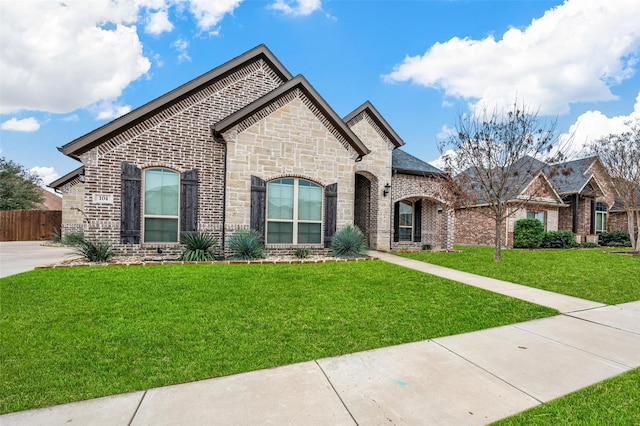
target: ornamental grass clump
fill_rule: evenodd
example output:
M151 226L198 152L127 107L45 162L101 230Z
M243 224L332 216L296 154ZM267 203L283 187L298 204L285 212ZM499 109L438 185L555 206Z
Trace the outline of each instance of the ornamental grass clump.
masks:
M264 258L264 251L260 235L254 230L238 230L228 239L228 248L231 254L229 259L238 260L252 260Z
M364 235L358 227L350 224L340 230L335 234L331 245L333 256L341 258L352 258L365 257L367 254L367 248Z
M90 262L108 262L116 253L112 245L108 242L83 238L76 243L75 253L80 255Z
M219 240L210 233L202 232L196 232L183 235L180 242L186 247L180 258L181 260L188 261L208 261L215 260L215 255L213 251Z

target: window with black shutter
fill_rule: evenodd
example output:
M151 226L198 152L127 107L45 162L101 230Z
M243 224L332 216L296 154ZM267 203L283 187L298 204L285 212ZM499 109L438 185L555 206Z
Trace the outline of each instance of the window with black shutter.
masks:
M122 244L136 244L140 243L141 229L141 169L130 163L123 162L121 165L121 227L120 234Z

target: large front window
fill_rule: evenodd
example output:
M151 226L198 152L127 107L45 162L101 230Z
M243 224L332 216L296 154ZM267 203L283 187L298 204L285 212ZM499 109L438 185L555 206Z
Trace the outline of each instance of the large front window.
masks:
M267 217L266 244L320 244L322 232L322 188L318 185L306 180L294 178L286 178L272 181L267 184Z
M144 170L144 242L178 242L179 217L179 173L170 170L158 168Z
M399 201L399 210L398 214L399 222L398 230L399 234L398 239L400 241L413 241L413 203L408 201Z
M595 209L595 233L607 232L607 206L603 203L597 202Z

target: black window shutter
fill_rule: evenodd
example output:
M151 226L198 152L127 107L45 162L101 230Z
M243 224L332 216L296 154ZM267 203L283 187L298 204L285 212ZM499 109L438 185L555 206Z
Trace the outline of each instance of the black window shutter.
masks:
M257 176L251 176L251 195L250 228L258 232L265 242L265 226L266 204L266 182Z
M324 241L325 248L331 248L332 241L337 229L337 212L338 190L338 183L334 183L326 186L324 191L325 205Z
M121 227L120 234L122 244L138 244L140 241L141 217L141 169L130 163L122 162L121 167Z
M414 204L414 229L413 242L421 242L421 228L422 222L421 224L422 216L422 200L417 200Z
M399 239L399 202L395 202L397 203L394 203L394 228L393 241L398 243Z
M181 199L180 214L181 225L180 226L181 235L188 233L197 231L198 191L198 169L193 169L181 173L181 191L180 195Z

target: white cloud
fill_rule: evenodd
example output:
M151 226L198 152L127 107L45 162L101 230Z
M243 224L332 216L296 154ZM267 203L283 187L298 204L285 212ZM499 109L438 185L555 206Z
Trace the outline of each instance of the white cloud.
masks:
M178 53L178 63L181 63L185 61L191 61L191 58L188 53L188 48L189 44L186 40L182 39L177 39L172 43L172 47L176 49Z
M276 0L270 7L285 14L295 16L307 16L317 11L322 9L321 0Z
M454 38L442 43L436 43L423 56L407 56L384 80L391 82L411 81L416 84L442 89L446 95L476 101L480 104L510 106L516 98L530 105L539 106L541 114L563 114L569 112L570 104L575 102L612 100L617 97L608 89L633 75L640 47L640 2L636 0L567 0L564 4L550 10L523 30L512 28L505 32L500 40L490 36L480 40Z
M2 101L1 112L6 113L19 110L35 110L59 113L66 113L91 104L101 99L118 97L126 86L149 70L150 61L142 55L142 48L135 25L137 18L138 7L132 0L119 2L116 8L111 0L65 0L65 2L43 1L0 1L0 14L3 18L0 34L3 41L3 47L0 54L0 65Z
M73 115L66 116L60 119L61 121L68 122L78 122L79 120L79 116L76 114L71 114Z
M157 11L152 11L148 12L146 19L145 32L151 34L158 35L164 32L171 32L175 26L170 22L167 10L159 10Z
M131 111L131 107L128 105L118 105L115 101L111 100L104 100L88 107L95 116L97 120L109 120L117 118Z
M39 175L41 178L44 185L47 185L60 177L53 167L36 166L29 169L30 173Z
M451 137L456 135L457 131L456 129L445 124L446 125L443 125L440 132L436 135L437 139L442 140L448 139Z
M243 0L190 0L189 5L189 9L197 21L198 28L204 31L209 31L219 23L223 19L225 15L233 12L240 4ZM215 30L211 33L217 34L218 30Z
M1 124L1 129L4 130L14 131L29 132L34 132L39 130L40 126L39 122L33 117L27 117L29 118L20 119L12 118L6 121Z
M599 111L588 111L582 114L577 118L575 123L571 125L568 132L560 135L560 144L566 146L570 156L576 156L580 154L588 144L601 137L611 134L621 133L629 129L626 123L633 119L640 119L640 91L637 96L633 111L628 115L608 117Z

